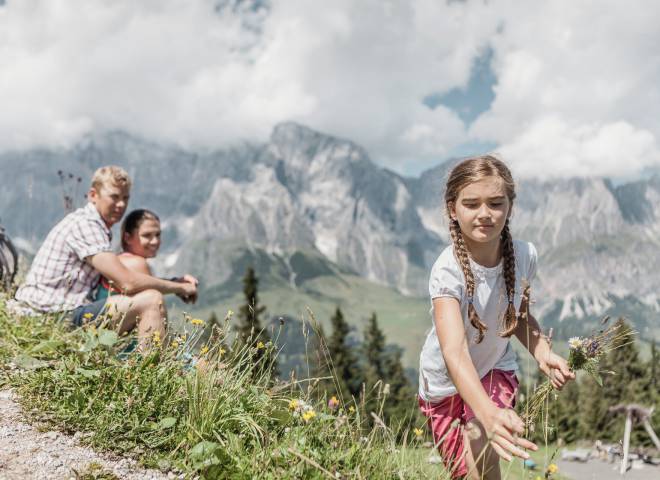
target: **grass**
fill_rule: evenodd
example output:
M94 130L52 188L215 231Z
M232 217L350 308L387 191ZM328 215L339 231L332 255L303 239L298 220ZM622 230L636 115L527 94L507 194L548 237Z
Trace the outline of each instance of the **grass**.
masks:
M364 402L351 401L331 406L313 379L273 383L263 362L270 358L249 345L229 347L227 322L216 329L208 342L201 322L186 316L182 330L168 344L153 338L153 349L144 355L122 352L132 339L118 337L113 331L101 326L70 331L56 318L10 318L0 298L0 384L15 389L25 410L31 412L34 420L67 432L82 431L84 442L100 450L109 450L138 459L146 467L185 473L188 478L219 479L355 478L394 479L449 478L442 465L429 463L429 457L438 455L422 444L429 432L419 435L377 422L372 422ZM503 479L535 479L539 472L523 471L521 463L502 464ZM113 478L101 469L89 467L82 478ZM540 451L533 454L538 465L547 465L552 453ZM274 354L272 345L265 345L264 352ZM199 361L194 366L190 359L196 355Z
M231 349L225 346L227 330L219 329L214 333L214 341L195 368L188 361L204 328L187 321L187 331L168 344L154 339L154 348L144 356L134 352L123 359L117 358L131 339L118 337L111 329L92 327L69 331L55 318L10 318L0 300L0 339L1 383L14 387L25 410L36 413L33 418L68 432L83 431L85 442L94 447L136 457L147 467L184 472L190 477L211 478L426 478L425 466L407 455L405 433L403 445L397 441L397 432L384 425L373 427L360 403L350 402L332 409L308 382L273 383L260 362L255 362L255 348L248 345Z

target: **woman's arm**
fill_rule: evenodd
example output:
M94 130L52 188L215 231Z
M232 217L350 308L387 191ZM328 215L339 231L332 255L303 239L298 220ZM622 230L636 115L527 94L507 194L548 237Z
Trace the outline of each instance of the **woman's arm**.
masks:
M530 456L520 448L528 448L536 450L536 445L514 434L523 432L524 428L522 420L510 409L502 409L492 402L486 393L471 358L468 347L468 341L462 319L459 302L454 298L433 298L434 314L434 321L438 338L449 374L461 397L470 407L490 437L490 443L495 451L503 458L510 460L512 454L525 459Z
M121 261L124 266L130 270L134 271L148 275L152 275L150 268L145 258L137 255L129 254L122 254L117 256L120 261Z

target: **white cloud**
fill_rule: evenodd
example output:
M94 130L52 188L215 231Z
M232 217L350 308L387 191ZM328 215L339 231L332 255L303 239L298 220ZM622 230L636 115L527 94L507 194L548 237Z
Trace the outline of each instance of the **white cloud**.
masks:
M253 9L249 1L236 2L216 14L212 0L115 0L28 0L7 3L0 11L0 149L69 145L91 130L121 129L159 141L175 142L191 148L219 148L242 139L264 140L276 123L292 119L363 144L376 160L400 171L415 172L440 161L467 141L494 142L521 175L543 175L540 166L553 162L549 173L613 175L621 171L618 155L625 155L626 170L658 164L658 136L660 132L660 32L656 26L660 5L649 1L636 8L618 1L556 2L441 2L434 0L336 0L328 3L305 0L273 0L271 6ZM432 111L420 104L425 95L467 85L473 60L489 46L493 49L493 68L498 78L493 106L467 130L455 112L441 106Z
M613 2L540 2L510 3L502 9L504 24L503 33L493 38L494 69L497 76L496 97L489 111L476 121L470 132L473 138L497 142L500 153L514 166L514 173L525 176L568 175L593 176L628 176L638 173L645 167L660 166L660 152L657 139L660 133L660 57L658 49L660 33L656 27L660 6L657 2L642 2L633 9L629 3Z

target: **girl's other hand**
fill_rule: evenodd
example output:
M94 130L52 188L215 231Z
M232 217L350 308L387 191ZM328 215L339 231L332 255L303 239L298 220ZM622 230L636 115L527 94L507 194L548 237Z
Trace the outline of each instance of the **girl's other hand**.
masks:
M567 381L575 379L575 373L570 370L565 359L551 351L550 351L546 357L546 358L539 360L539 368L548 378L555 389L561 390Z
M529 459L529 454L522 449L529 449L536 451L538 448L535 444L517 435L524 433L524 423L516 413L511 409L500 408L493 405L491 409L479 420L482 424L491 446L500 457L507 461L511 461L513 456L525 459Z

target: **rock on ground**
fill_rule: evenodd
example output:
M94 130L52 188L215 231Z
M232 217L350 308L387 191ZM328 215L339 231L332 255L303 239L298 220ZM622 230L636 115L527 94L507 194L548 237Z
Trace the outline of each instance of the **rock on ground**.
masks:
M87 447L80 446L76 437L54 431L41 432L28 424L11 390L1 390L0 395L0 480L27 479L51 480L76 479L76 471L82 473L94 465L101 466L104 472L112 473L120 479L137 480L174 478L172 474L164 474L159 471L140 468L134 460L98 453Z

